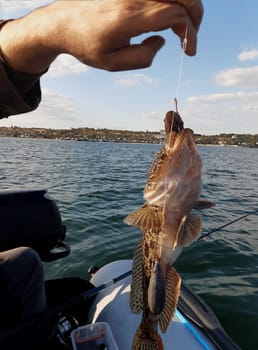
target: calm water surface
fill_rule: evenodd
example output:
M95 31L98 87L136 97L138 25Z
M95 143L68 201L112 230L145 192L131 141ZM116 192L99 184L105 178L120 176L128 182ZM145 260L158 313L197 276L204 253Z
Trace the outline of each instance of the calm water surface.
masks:
M68 232L67 240L73 249L69 257L45 265L46 278L72 276L88 277L87 270L90 265L100 266L115 259L131 258L135 241L141 236L139 230L123 224L123 218L129 213L143 203L142 194L147 174L155 152L159 149L159 145L79 142L0 138L0 190L20 188L47 188L51 196L56 199ZM176 267L186 283L210 305L227 331L242 349L258 349L258 216L249 216L248 218L228 227L222 231L213 234L210 240L196 243L184 250L177 263ZM220 226L258 207L258 173L257 169L258 159L258 149L222 147L203 147L199 148L203 161L203 189L202 196L211 199L216 203L215 207L201 213L203 220L203 233Z

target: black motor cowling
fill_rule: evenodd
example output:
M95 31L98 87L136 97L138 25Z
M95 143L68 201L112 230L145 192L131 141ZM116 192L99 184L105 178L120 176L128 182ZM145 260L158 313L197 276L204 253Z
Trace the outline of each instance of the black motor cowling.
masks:
M70 251L69 245L64 242L66 235L66 229L62 222L58 208L55 202L47 194L47 190L31 190L6 191L0 192L0 252L21 246L27 246L36 250L43 261L51 261L69 255Z

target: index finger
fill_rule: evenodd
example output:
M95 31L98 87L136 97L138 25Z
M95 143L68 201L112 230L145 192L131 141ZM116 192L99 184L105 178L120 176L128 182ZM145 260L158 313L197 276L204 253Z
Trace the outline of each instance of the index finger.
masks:
M198 31L200 24L202 20L204 10L203 8L202 1L200 0L154 0L152 1L167 3L175 3L179 4L185 8L188 14L191 19L193 24L197 31Z

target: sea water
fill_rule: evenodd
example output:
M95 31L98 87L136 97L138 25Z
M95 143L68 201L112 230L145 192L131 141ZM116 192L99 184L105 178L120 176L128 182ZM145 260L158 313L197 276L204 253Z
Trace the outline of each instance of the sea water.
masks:
M46 278L73 276L88 278L87 268L92 265L100 266L117 259L131 258L135 243L142 235L138 229L123 224L123 218L143 203L142 194L149 168L155 154L161 146L149 144L130 144L64 141L30 139L0 138L0 190L13 189L47 189L50 196L55 199L62 215L63 221L67 228L67 240L72 250L70 256L45 265ZM206 301L216 314L224 328L236 343L244 350L258 349L258 215L253 215L211 235L209 240L202 240L185 249L175 265L186 284ZM215 207L201 212L203 223L203 234L258 208L258 149L226 147L198 146L203 162L203 186L202 197L211 199L216 203Z

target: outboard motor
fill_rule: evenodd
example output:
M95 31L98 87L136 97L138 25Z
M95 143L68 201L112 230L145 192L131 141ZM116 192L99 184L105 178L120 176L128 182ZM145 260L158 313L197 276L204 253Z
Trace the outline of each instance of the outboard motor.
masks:
M3 251L18 247L25 246L30 247L37 251L43 261L49 262L67 256L70 252L70 248L68 244L64 242L66 235L66 229L62 222L58 208L55 202L47 194L47 190L18 190L16 191L6 191L0 192L0 251Z

